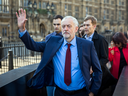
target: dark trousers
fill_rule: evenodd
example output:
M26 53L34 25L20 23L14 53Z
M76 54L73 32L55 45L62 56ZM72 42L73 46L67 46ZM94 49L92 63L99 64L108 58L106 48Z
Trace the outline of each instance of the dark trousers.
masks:
M57 86L55 92L54 96L89 96L87 93L86 88L81 89L76 91L66 91L62 89L61 89L58 87Z

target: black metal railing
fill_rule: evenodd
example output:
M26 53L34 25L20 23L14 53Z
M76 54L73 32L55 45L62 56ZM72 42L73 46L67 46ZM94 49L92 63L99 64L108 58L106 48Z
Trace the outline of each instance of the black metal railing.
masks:
M18 68L22 66L30 65L35 63L39 63L41 59L41 52L36 52L28 50L23 43L13 44L4 43L2 47L0 47L0 53L1 51L0 56L1 54L0 58L1 56L0 60L1 66L0 70L0 74L2 74L12 69Z

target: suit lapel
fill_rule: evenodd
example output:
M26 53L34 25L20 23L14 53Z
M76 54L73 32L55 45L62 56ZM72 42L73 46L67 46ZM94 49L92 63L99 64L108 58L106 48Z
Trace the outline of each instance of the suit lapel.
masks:
M54 42L54 47L51 48L52 52L51 50L51 54L49 58L48 62L51 61L51 60L54 56L58 50L61 46L64 40L63 37L62 39L58 40L60 41Z
M83 57L82 50L82 41L77 37L76 36L77 48L78 52L79 62L81 70L82 70L82 55Z

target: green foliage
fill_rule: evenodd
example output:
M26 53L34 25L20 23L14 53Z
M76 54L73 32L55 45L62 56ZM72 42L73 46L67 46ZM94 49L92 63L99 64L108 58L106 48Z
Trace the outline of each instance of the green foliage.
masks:
M48 11L45 9L37 9L37 11L38 13L43 15L47 15Z

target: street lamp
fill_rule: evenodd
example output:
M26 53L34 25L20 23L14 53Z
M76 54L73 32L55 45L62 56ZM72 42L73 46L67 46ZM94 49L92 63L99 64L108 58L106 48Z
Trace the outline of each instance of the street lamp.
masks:
M37 4L35 0L33 4L31 1L32 0L29 0L28 3L28 10L27 15L30 17L32 17L32 21L34 21L34 18L37 18L38 13L37 10ZM33 23L34 23L35 22L33 22ZM37 25L36 24L36 26L37 26ZM35 33L36 33L36 32L35 31Z
M35 0L33 4L32 3L30 0L28 3L28 15L31 16L34 12L34 16L35 18L38 14L37 9L37 4Z
M54 12L55 7L53 3L52 3L50 6L49 1L46 6L46 8L48 12L48 19L50 20L51 24L51 31L52 29L52 23L54 15L55 15Z
M11 34L12 33L9 33L10 24L8 24L8 36L9 34L8 39L9 39L8 42L10 42Z
M48 18L52 15L54 15L54 11L55 7L53 3L50 5L49 6L49 1L46 6L46 8L48 12Z

